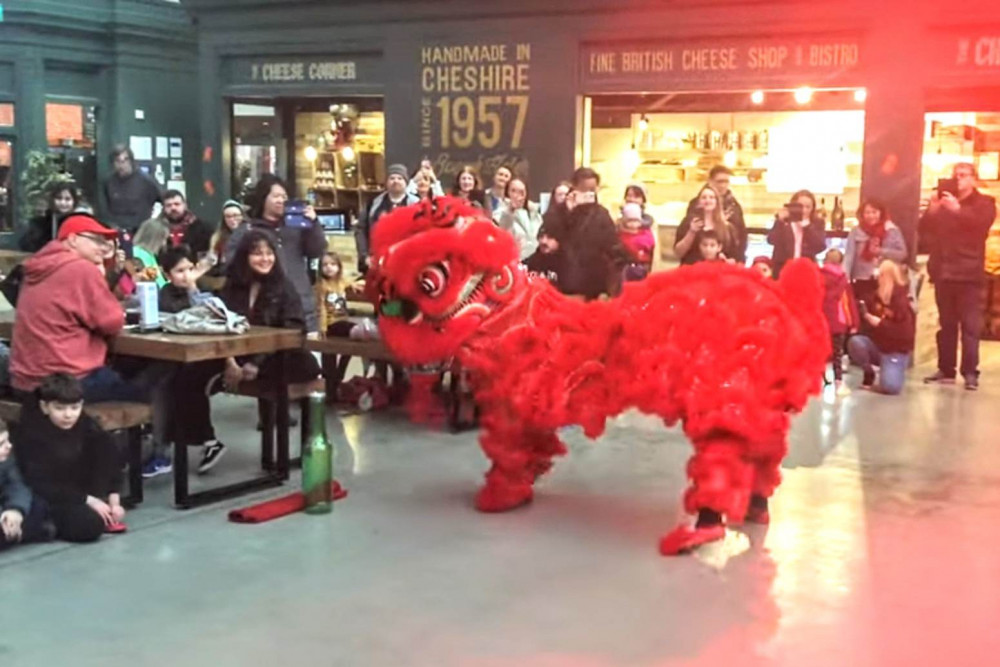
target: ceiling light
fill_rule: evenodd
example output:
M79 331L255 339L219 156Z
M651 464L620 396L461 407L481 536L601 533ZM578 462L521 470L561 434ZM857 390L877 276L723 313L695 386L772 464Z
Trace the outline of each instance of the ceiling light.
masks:
M864 88L859 88L854 91L854 100L859 103L864 103L867 98L867 90Z
M310 162L314 162L317 158L318 153L315 147L310 145L305 148L304 153L306 159Z
M794 98L797 103L801 105L807 104L812 100L813 91L810 87L804 86L806 87L801 87L795 90L794 94Z
M751 98L751 102L756 105L762 104L764 100L764 92L760 90L752 91Z

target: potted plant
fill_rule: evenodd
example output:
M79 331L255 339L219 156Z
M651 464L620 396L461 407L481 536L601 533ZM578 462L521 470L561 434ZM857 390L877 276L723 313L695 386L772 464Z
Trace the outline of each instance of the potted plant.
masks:
M59 156L51 154L45 151L34 150L27 153L25 168L21 175L20 182L21 204L21 220L27 220L44 212L47 206L47 198L52 188L57 184L72 183L73 179L71 175L63 171L59 163Z

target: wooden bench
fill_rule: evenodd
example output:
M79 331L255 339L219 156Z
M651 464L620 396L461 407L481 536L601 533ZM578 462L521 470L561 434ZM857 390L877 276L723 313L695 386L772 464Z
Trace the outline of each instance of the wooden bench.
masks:
M261 458L262 469L273 470L275 466L275 440L277 426L275 416L275 407L277 403L277 395L272 387L267 387L258 381L242 382L235 393L239 395L258 399L262 406L260 417L262 429ZM309 398L312 393L325 391L326 385L324 378L319 377L311 381L287 385L288 402L299 402L301 414L300 423L300 442L304 444L310 433L310 419ZM291 466L301 465L301 456L288 461Z
M126 431L128 445L129 495L122 501L127 507L135 506L143 501L142 454L142 443L141 439L142 427L152 422L152 408L149 404L126 402L105 402L85 405L84 411L106 432ZM23 404L12 400L0 400L0 417L9 423L19 422Z

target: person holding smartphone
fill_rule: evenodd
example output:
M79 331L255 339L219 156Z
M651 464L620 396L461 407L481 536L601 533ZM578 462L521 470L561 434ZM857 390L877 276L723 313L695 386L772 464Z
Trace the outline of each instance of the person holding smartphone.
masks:
M801 190L793 195L789 203L779 210L772 227L767 236L768 243L774 247L772 258L774 277L778 278L784 265L792 259L803 257L815 260L816 256L826 250L825 220L816 213L816 197L808 190Z
M985 251L987 237L996 215L995 199L976 190L977 174L975 166L967 162L954 165L952 178L941 181L919 223L918 230L921 246L930 255L928 267L931 282L934 286L940 324L937 336L938 371L925 379L925 383L950 384L955 383L959 332L961 332L962 352L960 370L967 390L978 390L979 367L979 344L984 315Z
M229 264L244 236L251 230L261 230L270 234L281 255L281 261L287 277L293 284L300 298L308 331L314 332L318 329L312 285L308 273L308 265L313 260L319 259L326 250L326 238L321 225L317 224L317 215L312 205L305 202L289 201L287 186L280 178L272 174L265 174L255 187L250 200L252 204L249 223L239 227L232 233L226 247L224 261Z

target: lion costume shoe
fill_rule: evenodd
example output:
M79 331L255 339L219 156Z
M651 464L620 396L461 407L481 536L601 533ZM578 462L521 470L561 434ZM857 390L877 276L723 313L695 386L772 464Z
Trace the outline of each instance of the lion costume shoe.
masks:
M454 199L441 198L395 211L381 219L373 233L373 268L368 285L377 292L381 334L389 349L404 363L423 364L455 358L468 370L481 417L481 447L492 463L475 503L485 513L509 510L533 500L533 483L551 468L553 457L567 453L556 430L577 423L591 439L603 434L606 420L632 407L661 417L669 427L680 421L695 450L686 470L691 483L684 496L685 511L716 520L678 527L660 542L661 553L673 555L724 536L724 522L767 521L767 500L778 486L792 412L802 410L811 394L818 393L829 352L829 338L821 309L822 289L817 269L808 261L791 262L776 283L742 267L711 262L653 275L642 282L628 283L617 299L584 303L561 296L546 280L528 274L518 265L516 241L477 211Z

